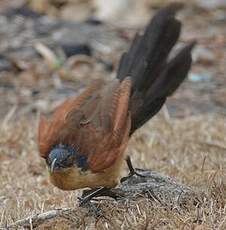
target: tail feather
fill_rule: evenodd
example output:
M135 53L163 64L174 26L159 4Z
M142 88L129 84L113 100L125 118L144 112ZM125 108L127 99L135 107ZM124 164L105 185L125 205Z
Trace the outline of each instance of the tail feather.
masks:
M156 98L166 97L169 96L176 90L186 77L189 70L192 62L191 51L195 44L195 42L192 42L184 47L173 59L168 62L164 69L162 73L155 82L151 85L146 94L146 98L150 100L154 100Z
M166 59L170 51L176 42L179 36L181 27L181 23L174 18L175 13L181 6L181 4L173 4L159 11L153 18L147 27L143 35L136 35L131 47L129 51L122 56L120 67L119 67L117 76L121 81L127 76L131 76L133 82L133 86L137 89L147 88L155 79Z
M132 123L131 134L140 127L152 117L160 110L162 106L165 102L168 96L172 95L172 94L176 90L186 77L189 70L191 66L192 60L191 55L191 51L195 44L195 41L186 46L171 60L169 62L165 67L162 73L151 86L147 91L145 96L143 96L142 105L141 105L134 109L132 107ZM132 105L134 103L132 100Z
M162 98L159 98L155 100L148 104L148 103L143 104L143 107L139 108L134 114L132 110L132 113L131 126L130 135L132 135L132 134L152 117L156 114L157 114L164 104L166 100L166 97Z
M194 42L184 47L175 57L168 61L169 54L179 37L181 29L181 24L175 17L176 12L183 6L177 2L162 9L156 14L148 25L143 35L136 34L136 35L128 52L123 54L121 58L117 76L121 81L126 77L130 76L132 80L132 90L130 102L130 106L132 122L131 134L140 127L160 110L162 106L165 102L167 97L171 95L175 91L185 78L190 68L192 60L191 57L191 51L195 44Z

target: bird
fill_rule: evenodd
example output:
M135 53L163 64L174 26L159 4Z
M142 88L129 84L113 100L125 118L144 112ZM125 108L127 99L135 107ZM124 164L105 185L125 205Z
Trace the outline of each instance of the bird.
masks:
M117 186L120 180L122 166L126 157L125 152L129 141L134 132L142 126L159 112L169 96L171 96L174 92L185 79L191 67L192 61L192 57L191 52L197 41L192 41L186 44L178 51L172 54L172 50L179 38L182 25L180 21L176 18L176 14L183 6L179 3L172 3L159 10L152 18L142 33L137 32L127 52L123 53L120 59L118 68L116 72L116 76L112 81L97 80L91 84L79 95L70 97L60 104L48 118L42 114L40 116L38 135L39 154L45 160L49 170L50 181L58 188L64 190L72 190L88 188L94 191L91 196L95 196L97 193Z

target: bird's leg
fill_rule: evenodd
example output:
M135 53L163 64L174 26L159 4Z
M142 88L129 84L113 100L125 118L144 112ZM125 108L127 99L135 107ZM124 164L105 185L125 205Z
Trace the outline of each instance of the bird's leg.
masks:
M121 181L121 183L125 181L131 177L135 175L142 177L145 177L145 175L141 174L136 171L137 169L133 167L131 160L132 159L128 156L126 157L126 161L129 171L129 175L125 177L121 178L120 183ZM141 170L140 168L139 170Z
M79 199L79 206L81 206L85 204L90 201L91 201L92 198L97 197L103 195L109 191L109 188L103 187L101 187L96 189L85 191L82 196L82 197L77 198Z
M85 207L88 208L89 213L97 217L103 216L104 217L100 208L96 203L92 203L91 200L92 199L95 197L104 196L108 196L112 198L117 199L119 196L109 188L103 187L99 187L101 188L86 190L84 190L82 195L83 196L78 198L79 200L79 206Z

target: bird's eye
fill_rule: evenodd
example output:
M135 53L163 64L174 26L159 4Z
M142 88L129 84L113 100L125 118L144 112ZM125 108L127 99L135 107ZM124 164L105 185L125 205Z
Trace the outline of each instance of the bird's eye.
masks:
M62 163L65 165L63 166L71 166L73 164L74 158L71 154L69 155L67 155L64 159Z

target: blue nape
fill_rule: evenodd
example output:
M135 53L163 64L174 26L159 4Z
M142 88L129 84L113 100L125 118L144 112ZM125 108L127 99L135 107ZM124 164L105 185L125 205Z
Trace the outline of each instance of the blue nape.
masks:
M87 168L87 157L83 155L79 154L77 154L75 155L76 159L76 162L77 166L83 170L86 170Z
M76 164L77 166L83 170L86 170L87 168L87 156L80 154L73 148L71 146L64 144L58 144L60 145L55 145L52 149L50 153L47 161L49 161L48 164L51 165L51 163L54 159L58 159L56 161L56 163L58 166L63 168L70 167Z

